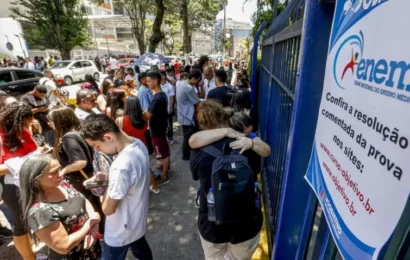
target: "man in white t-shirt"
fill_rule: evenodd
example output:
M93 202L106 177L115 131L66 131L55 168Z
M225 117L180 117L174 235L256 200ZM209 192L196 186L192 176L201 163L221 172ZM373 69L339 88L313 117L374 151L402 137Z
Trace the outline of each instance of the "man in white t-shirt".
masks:
M44 73L44 77L39 80L39 84L41 85L45 85L47 88L47 92L46 96L49 100L50 102L54 102L59 101L63 103L65 103L65 101L64 97L61 96L57 89L57 87L53 79L54 77L52 72L50 71L52 70L45 70Z
M152 252L145 238L149 203L149 169L150 169L148 152L144 144L139 140L131 137L122 132L112 119L105 115L101 114L99 115L91 115L84 120L82 125L81 134L87 143L93 148L108 155L117 155L111 166L109 172L109 185L102 199L102 209L106 217L104 238L102 260L125 260L129 248L136 259L152 260Z
M203 89L205 93L205 98L206 98L208 94L212 89L216 88L216 84L214 74L212 68L213 67L207 66L203 68L205 69L204 70L203 74L204 78L204 82Z
M24 69L28 69L33 70L35 69L35 65L34 64L28 56L25 60Z
M168 103L168 125L167 136L170 144L174 144L173 137L173 121L174 109L175 95L175 91L174 86L169 83L167 79L167 76L166 71L162 70L160 71L161 77L161 88L163 92L167 95Z
M116 68L117 70L117 60L113 57L110 58L110 63L111 69L115 70Z

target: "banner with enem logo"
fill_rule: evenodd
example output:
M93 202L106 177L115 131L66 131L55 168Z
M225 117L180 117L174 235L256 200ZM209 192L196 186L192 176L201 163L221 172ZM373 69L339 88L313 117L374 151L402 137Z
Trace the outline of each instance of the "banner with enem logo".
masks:
M345 259L375 259L382 254L403 213L405 207L409 205L410 181L410 48L408 44L410 37L406 30L410 27L410 0L337 0L336 7L329 47L322 98L319 113L314 146L308 170L305 177L317 195L332 234L340 252Z

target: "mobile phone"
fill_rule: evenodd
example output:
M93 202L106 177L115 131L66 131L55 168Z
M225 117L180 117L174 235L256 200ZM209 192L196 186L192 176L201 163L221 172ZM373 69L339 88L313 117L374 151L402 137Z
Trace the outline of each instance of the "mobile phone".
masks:
M109 180L103 180L103 181L87 182L86 183L86 189L90 189L102 187L107 187L109 182L107 181Z

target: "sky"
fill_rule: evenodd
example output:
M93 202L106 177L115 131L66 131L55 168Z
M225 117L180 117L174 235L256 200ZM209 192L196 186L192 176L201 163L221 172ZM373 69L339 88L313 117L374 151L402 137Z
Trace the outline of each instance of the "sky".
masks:
M231 18L234 20L246 22L251 22L251 16L254 12L256 9L256 5L257 1L255 0L249 0L244 7L243 2L246 0L228 0L228 4L226 9L227 11L227 18ZM218 14L217 19L222 19L223 17L223 11L222 11Z

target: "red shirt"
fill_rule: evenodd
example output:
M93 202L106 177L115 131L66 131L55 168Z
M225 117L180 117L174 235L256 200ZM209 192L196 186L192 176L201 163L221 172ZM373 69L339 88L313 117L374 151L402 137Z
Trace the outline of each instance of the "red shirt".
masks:
M24 129L21 138L22 142L22 146L18 148L17 149L16 151L12 152L9 147L8 147L4 144L7 137L3 135L2 131L0 131L1 138L3 143L2 156L0 160L3 164L6 160L17 157L21 157L33 152L38 148L37 143L33 140L31 129L30 130L26 129Z
M176 76L178 74L180 74L180 70L181 64L180 65L177 61L174 65L175 71Z
M138 129L133 126L128 116L123 116L122 129L124 132L130 136L131 136L140 140L146 145L145 133L147 130L147 126L149 125L145 124L145 125L142 129Z

